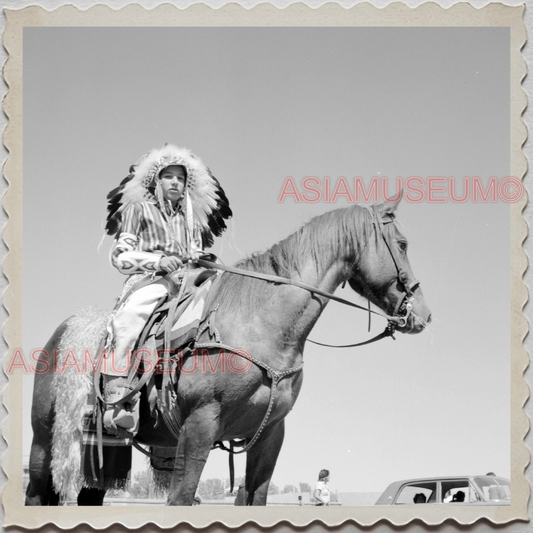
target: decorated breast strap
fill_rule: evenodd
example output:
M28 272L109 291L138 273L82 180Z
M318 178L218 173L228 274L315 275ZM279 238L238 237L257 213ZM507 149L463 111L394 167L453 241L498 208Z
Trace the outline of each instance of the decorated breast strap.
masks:
M300 365L283 370L277 370L260 360L245 351L233 348L220 342L220 336L214 324L215 313L218 307L210 311L208 319L202 328L198 331L197 340L203 332L209 329L210 336L215 338L215 342L199 343L195 343L195 349L223 349L230 353L235 354L248 360L266 372L267 377L271 380L269 403L262 421L255 433L253 437L249 440L244 439L239 441L232 439L229 442L229 448L225 445L223 441L216 441L213 445L213 449L219 448L229 453L230 485L230 492L233 492L234 484L234 455L248 452L257 441L266 427L273 408L277 386L282 379L301 371L304 365L302 361ZM236 452L235 448L242 448Z

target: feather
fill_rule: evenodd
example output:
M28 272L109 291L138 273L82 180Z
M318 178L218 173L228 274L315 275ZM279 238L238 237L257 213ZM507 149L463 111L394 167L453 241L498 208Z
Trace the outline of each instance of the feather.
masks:
M122 212L129 206L135 203L145 201L154 201L153 190L154 182L160 171L170 165L181 165L185 167L187 172L187 187L195 218L201 229L204 248L212 246L215 237L220 236L226 228L225 221L233 215L226 195L219 182L197 156L186 148L179 148L174 145L166 144L162 148L152 150L147 154L135 165L130 168L130 173L117 188L113 189L108 195L108 213L106 225L106 232L110 235L114 235L120 231Z
M130 173L126 178L122 180L119 186L108 193L107 197L108 201L108 212L105 229L108 235L115 235L120 228L121 222L122 193L127 183L133 179L135 166L134 168L133 164L130 168Z
M202 230L202 235L205 249L213 245L214 237L220 236L227 228L225 221L231 217L233 213L229 205L229 202L224 191L219 182L209 170L209 174L213 181L215 190L216 202L215 208L211 212L208 217L207 223L207 227L204 226Z

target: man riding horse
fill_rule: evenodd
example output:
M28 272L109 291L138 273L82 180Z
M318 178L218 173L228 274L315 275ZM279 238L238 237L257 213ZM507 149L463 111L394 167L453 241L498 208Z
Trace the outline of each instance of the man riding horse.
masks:
M122 273L128 275L120 298L110 318L110 326L106 346L106 363L104 367L104 399L107 406L103 421L108 432L136 434L139 426L138 393L126 402L120 402L132 388L132 382L123 376L131 358L131 353L143 329L158 303L165 299L173 288L171 284L180 284L182 280L180 273L185 263L196 261L205 247L213 244L213 235L218 236L226 229L225 220L232 215L227 198L218 181L201 161L187 149L168 144L159 149L152 150L130 169L130 175L108 195L109 202L106 229L108 234L116 236L111 253L111 263Z
M171 461L167 504L191 506L207 459L216 443L230 442L229 452L247 454L245 483L235 504L266 505L269 486L284 439L285 421L302 387L304 344L328 302L333 299L354 307L365 308L333 294L344 282L380 309L369 311L387 319L387 329L372 341L396 332L414 334L422 332L431 321L431 314L407 257L408 244L395 222L396 202L364 208L356 205L327 212L316 217L277 244L230 267L212 285L202 313L202 325L193 338L211 372L194 372L197 356L185 358L183 371L173 370L162 376L175 376L180 383L168 381L164 389L141 393L139 429L133 442L159 449ZM189 268L180 266L207 246L226 228L225 221L231 214L226 196L207 168L187 150L168 145L145 156L118 188L110 193L107 232L116 236L112 262L129 277L114 313L92 309L82 310L63 322L54 332L40 357L41 365L50 370L36 374L32 410L33 437L26 505L56 505L71 492L78 491L78 505L102 504L106 490L127 478L116 475L114 458L124 455L113 442L111 459L104 460L99 409L88 408L94 399L92 384L100 379L98 371L90 376L70 368L63 373L53 372L44 354L56 353L63 366L71 353L102 353L101 346L120 348L114 368L105 369L106 425L127 440L137 431L136 405L114 406L130 402L142 380L124 397L129 385L116 371L135 347L136 338L160 296L165 297L172 285L164 285L162 278L188 277ZM187 335L173 337L165 325L164 346L179 350ZM159 410L165 424L151 414L160 401L173 409ZM160 324L146 337L149 345L159 342ZM128 461L122 461L124 473L129 466ZM244 372L243 361L250 363Z

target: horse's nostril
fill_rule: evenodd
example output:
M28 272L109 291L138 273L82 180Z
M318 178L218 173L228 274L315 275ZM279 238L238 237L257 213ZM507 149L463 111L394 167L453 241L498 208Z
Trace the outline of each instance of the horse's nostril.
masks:
M430 324L432 319L432 317L430 313L427 319L427 324Z

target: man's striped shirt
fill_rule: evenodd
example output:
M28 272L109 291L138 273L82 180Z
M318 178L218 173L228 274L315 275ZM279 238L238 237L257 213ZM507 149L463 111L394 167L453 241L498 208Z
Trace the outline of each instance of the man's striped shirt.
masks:
M185 258L191 252L201 251L201 233L197 224L195 223L194 233L189 244L187 242L186 222L180 206L173 213L161 211L157 204L149 202L138 202L128 207L123 213L121 230L112 250L111 259L112 263L121 273L132 274L145 272L158 271L162 257L167 254L172 254Z

